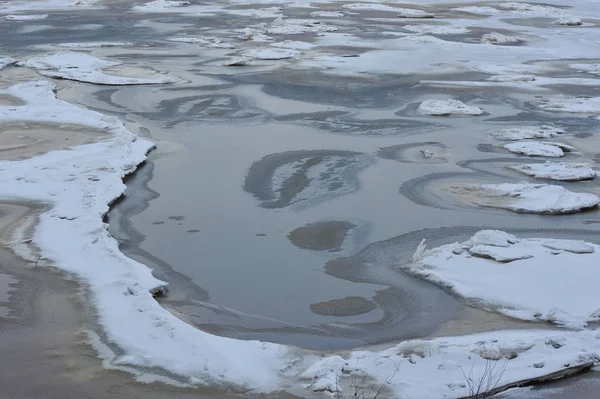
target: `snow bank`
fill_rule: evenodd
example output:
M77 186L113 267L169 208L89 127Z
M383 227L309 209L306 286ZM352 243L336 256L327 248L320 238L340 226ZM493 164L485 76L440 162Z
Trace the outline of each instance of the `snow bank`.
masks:
M408 271L435 283L451 289L459 295L497 310L509 316L525 320L543 320L567 327L579 329L600 318L600 292L597 288L597 282L600 277L600 246L582 241L562 240L537 238L521 239L501 231L493 230L484 230L476 233L469 241L442 246L428 251L421 248L415 263L406 267Z
M501 146L511 152L531 156L556 157L561 157L565 155L565 152L576 152L576 148L562 143L554 142L524 141L515 142L506 144Z
M470 202L477 205L510 210L515 212L549 214L561 214L572 213L594 207L600 203L600 198L593 194L585 193L574 193L561 186L542 184L520 183L505 183L503 184L466 184L449 188L450 192L470 198Z
M542 126L528 126L508 128L504 128L493 131L487 134L497 139L508 141L515 141L531 139L544 139L553 138L564 134L566 130L547 125Z
M536 178L564 181L572 181L587 180L595 178L596 173L589 164L579 163L569 163L547 162L545 163L539 163L507 166L508 168Z
M600 113L600 97L558 97L546 100L533 101L532 104L543 110L576 113Z
M446 100L427 100L422 102L417 108L417 112L423 114L437 116L466 115L482 115L483 111L479 107L473 106L469 106L458 100L452 99Z
M109 61L100 59L85 53L64 51L52 54L29 58L25 61L19 63L17 65L39 70L42 75L55 78L74 80L89 83L111 85L126 85L157 84L173 82L167 75L152 74L152 77L144 78L119 76L104 73L103 70L120 66L121 62Z
M286 365L284 358L287 348L277 345L228 339L201 332L175 317L156 302L150 292L165 284L152 276L150 269L122 254L116 241L110 236L102 219L110 203L120 196L125 189L122 178L133 171L145 158L152 144L129 133L118 119L76 107L55 98L54 85L47 82L31 82L10 87L4 92L25 101L25 105L0 107L0 121L7 123L26 121L44 122L60 124L73 123L106 130L111 138L98 143L80 146L68 151L55 151L20 162L0 162L0 199L42 201L52 205L52 209L41 215L33 240L48 260L65 271L76 275L88 284L99 320L110 342L120 347L123 352L107 360L112 367L132 365L144 368L160 367L191 384L210 384L270 392L279 389L279 373Z
M388 349L377 352L357 351L342 355L332 355L322 358L301 375L313 391L340 392L339 397L352 397L357 382L365 385L367 392L375 392L383 386L393 393L388 397L428 399L448 399L468 397L465 378L470 374L476 384L489 368L505 370L497 376L499 386L518 381L539 377L571 367L597 362L599 357L600 335L593 331L572 332L568 331L518 330L427 340L416 340L406 341Z

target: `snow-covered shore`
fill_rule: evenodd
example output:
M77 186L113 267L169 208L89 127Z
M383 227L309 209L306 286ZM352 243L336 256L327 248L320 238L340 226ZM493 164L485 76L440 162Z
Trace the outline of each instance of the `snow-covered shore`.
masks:
M107 140L16 162L2 162L0 174L0 199L41 201L51 205L52 209L41 215L33 241L42 252L45 264L51 264L75 275L87 284L93 296L93 302L109 345L95 341L108 367L121 368L135 372L142 381L157 380L188 385L214 385L255 392L271 392L288 388L333 391L337 388L347 389L352 378L368 376L374 384L383 384L399 369L398 377L390 378L389 387L399 395L413 395L419 391L419 397L462 397L465 391L462 368L473 367L474 373L482 373L488 360L510 359L502 383L535 377L596 361L600 347L599 335L595 331L563 332L541 330L485 333L453 338L407 341L382 351L361 350L322 357L317 354L281 345L217 337L201 331L175 317L156 302L151 294L165 283L154 278L147 267L123 255L102 220L110 205L125 189L122 178L136 169L154 144L130 134L117 119L76 107L56 99L52 83L39 81L12 86L4 92L22 100L25 105L0 107L0 118L3 122L26 121L85 124L112 134ZM594 268L586 259L597 256L599 249L593 244L559 242L524 240L517 244L515 237L505 245L523 245L534 253L533 261L541 261L557 251L564 257L584 260L586 266L578 269L583 273ZM593 309L579 308L580 303L569 302L566 312L574 306L581 310L568 313L553 312L540 306L531 308L531 313L540 312L549 320L580 327L590 320ZM443 247L419 259L426 263L445 262L447 249ZM160 368L173 377L169 378L138 371ZM121 349L118 355L107 349L112 345ZM423 384L424 378L430 381L433 374L435 383ZM515 317L523 313L507 312ZM468 276L458 275L458 282ZM485 261L472 257L472 262ZM502 251L507 247L491 247Z

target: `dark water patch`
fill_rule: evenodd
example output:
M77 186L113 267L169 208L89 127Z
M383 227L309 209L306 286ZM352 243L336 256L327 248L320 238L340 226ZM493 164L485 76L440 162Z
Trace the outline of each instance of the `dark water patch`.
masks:
M371 164L373 160L371 156L357 152L336 150L313 150L309 151L292 151L269 155L252 164L246 176L244 189L259 199L263 208L281 208L300 203L306 206L352 192L358 189L359 185L357 177L358 172Z
M324 222L311 223L293 230L288 236L289 240L297 247L303 249L308 249L318 251L328 251L333 252L341 250L342 246L347 235L356 225L352 223L343 221L328 221Z
M362 297L353 296L349 297L311 304L310 307L312 312L319 315L340 317L357 315L367 313L377 308L377 306L374 302Z

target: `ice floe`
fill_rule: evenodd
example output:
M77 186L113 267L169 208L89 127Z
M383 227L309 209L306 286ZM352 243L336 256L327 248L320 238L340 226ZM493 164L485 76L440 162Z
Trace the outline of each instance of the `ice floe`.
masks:
M576 148L562 143L554 142L526 141L518 141L506 144L500 146L511 152L519 154L531 156L554 157L561 157L565 155L565 152L576 152Z
M590 64L578 63L574 63L576 64L571 64L570 67L582 72L584 72L595 75L600 75L600 64L596 63Z
M509 316L526 320L542 320L573 328L582 328L591 322L600 320L599 293L595 286L596 276L600 277L600 246L582 241L535 238L519 238L501 231L493 230L484 230L477 233L467 242L451 244L428 250L421 245L413 263L405 269L435 283L451 289L459 295L497 310Z
M3 18L8 20L21 21L40 20L48 18L48 14L12 14L10 15L5 15Z
M470 30L463 26L455 26L433 25L425 25L422 24L418 25L406 25L402 28L411 32L423 34L444 35L450 35L470 33Z
M283 48L287 49L302 50L308 50L313 49L314 45L310 43L301 41L285 40L287 41L272 43L270 44L271 46Z
M274 48L276 49L255 49L247 50L243 52L243 56L263 60L278 60L296 58L300 56L302 52L292 49Z
M545 125L543 126L528 126L498 129L489 133L489 135L499 140L514 141L532 139L546 139L560 136L564 134L565 130L553 126Z
M12 58L8 57L9 58L0 58L0 69L2 69L12 65L16 63L16 60Z
M167 39L170 41L184 43L199 44L197 45L205 46L210 48L214 48L231 49L235 48L235 46L229 43L225 42L218 38L214 37L187 37L174 37Z
M137 11L152 12L162 12L167 11L174 8L185 7L191 5L190 1L170 0L154 0L141 4L139 4L133 7L133 10Z
M266 29L266 34L277 34L281 35L290 34L298 34L310 32L327 32L338 31L337 27L328 25L318 20L310 19L299 19L291 18L285 19L280 17L274 20L272 24Z
M600 97L557 97L549 99L532 101L532 104L544 110L553 111L575 113L600 113Z
M483 43L499 44L503 44L514 43L519 42L519 39L513 37L507 36L497 32L490 32L492 33L487 33L482 36L481 41Z
M469 106L458 100L454 99L449 99L447 100L427 100L422 102L417 108L417 112L423 114L437 116L466 115L483 115L483 110L475 106Z
M24 61L18 63L18 65L38 70L41 75L56 78L73 80L90 83L110 85L129 85L152 84L168 83L173 81L169 76L153 73L149 73L149 77L131 77L114 75L105 73L104 70L120 66L121 62L109 61L100 59L85 53L65 51L41 56L31 57Z
M480 206L504 209L524 213L557 214L564 214L578 212L582 210L594 207L600 202L600 198L590 193L575 193L557 185L522 183L505 183L501 184L467 184L451 186L448 191L461 197L468 202Z
M517 171L526 175L541 179L557 180L562 181L572 181L587 180L595 178L596 173L592 168L590 164L580 163L569 163L548 162L544 163L513 165L508 166L508 168Z
M68 43L62 43L56 44L57 47L70 48L101 48L120 47L124 47L133 46L133 43L127 42L70 42Z

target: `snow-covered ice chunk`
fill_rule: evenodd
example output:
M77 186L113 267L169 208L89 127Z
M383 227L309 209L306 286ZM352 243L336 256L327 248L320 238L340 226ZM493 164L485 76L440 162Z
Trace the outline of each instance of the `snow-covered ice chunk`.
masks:
M566 15L560 17L554 22L559 25L572 26L579 26L583 24L581 18L570 15Z
M550 239L544 241L543 246L554 250L558 250L570 252L580 254L589 253L593 253L595 250L593 246L583 241L570 240L560 239Z
M265 34L298 34L310 32L327 32L338 31L337 27L328 25L318 20L310 19L298 19L290 18L286 19L279 17L266 29Z
M244 51L243 55L247 57L263 60L278 60L296 58L300 56L302 52L292 49L274 48L276 49L253 49Z
M482 14L484 15L489 14L493 14L501 12L501 11L495 8L486 6L467 6L463 7L453 8L453 10L475 14Z
M422 102L417 108L417 112L423 114L437 116L466 115L482 115L483 111L479 107L473 106L469 106L458 100L454 99L449 99L447 100L427 100Z
M547 320L567 327L580 328L591 322L599 319L594 315L600 300L600 291L596 288L597 280L600 276L600 246L581 241L535 238L521 239L505 247L485 247L479 244L473 244L473 239L460 244L466 251L458 254L452 251L456 244L446 245L426 251L416 264L407 265L405 269L428 280L451 289L463 297L481 302L488 307L492 307L507 315L528 320Z
M301 41L285 40L287 41L272 43L270 44L271 46L283 48L287 49L302 50L308 50L313 49L314 45L310 43Z
M111 61L100 59L85 53L64 51L52 54L29 58L25 61L17 63L18 65L38 70L41 75L56 78L73 80L90 83L112 85L129 85L171 83L172 79L165 75L151 73L149 77L130 77L107 74L103 70L120 66L120 62Z
M532 104L544 110L575 113L600 113L600 97L557 97L553 99L532 101Z
M470 33L470 30L463 26L455 26L433 25L406 25L402 28L411 32L423 34L444 35L450 35Z
M0 58L0 69L6 68L7 67L16 63L16 60L12 58L8 57L6 58Z
M536 178L563 181L574 181L594 179L596 175L596 173L589 164L581 163L567 163L551 162L549 161L545 163L539 163L515 165L507 166L508 168Z
M512 244L516 243L519 241L517 237L511 234L498 230L481 230L474 234L469 240L464 243L465 247L480 246L508 247Z
M522 183L504 183L502 184L467 184L449 187L449 191L460 196L465 197L467 201L480 206L504 209L524 213L557 214L572 213L597 206L600 200L596 195L589 193L575 193L557 185Z
M188 6L191 4L190 1L180 0L156 0L145 3L137 5L132 8L136 11L153 12L161 12L169 10L175 8Z
M419 10L409 9L403 8L405 9L397 9L398 13L396 16L399 18L403 18L412 19L410 18L419 19L428 19L435 18L434 14Z
M506 248L494 246L480 245L475 245L467 249L471 255L485 258L489 258L499 262L511 262L517 260L531 258L533 255L526 251L516 251L512 248Z
M570 64L570 67L582 72L584 72L595 75L600 75L600 64L596 63L590 64L577 63L573 64Z
M10 15L6 15L2 18L9 20L21 21L38 20L46 19L48 16L48 14L12 14Z
M552 142L526 141L517 141L500 146L511 152L531 156L556 157L561 157L565 155L565 152L576 152L576 148L562 143Z
M273 38L265 34L266 30L266 27L259 28L245 28L238 31L240 35L238 37L243 40L249 41L260 42L270 42L274 40Z
M249 66L254 64L253 60L247 57L233 57L220 64L223 66L234 66L232 67Z
M497 32L490 32L492 33L487 33L482 36L481 41L483 43L500 44L515 43L519 41L519 39L512 37L507 36Z
M332 11L317 11L310 13L311 17L318 18L338 18L343 17L346 15L342 12Z
M495 75L491 76L486 79L487 81L496 82L531 82L536 80L536 76L527 74L504 74L500 75Z
M533 139L544 139L553 138L564 134L565 130L553 126L545 125L543 126L528 126L498 129L489 133L489 135L499 140L514 141Z
M233 49L235 46L229 43L224 42L220 39L215 37L189 37L183 36L185 37L174 37L167 39L170 41L184 43L198 44L204 46L211 48Z
M56 44L57 47L70 48L97 48L118 47L124 47L133 46L133 43L127 42L70 42L68 43L62 43Z

